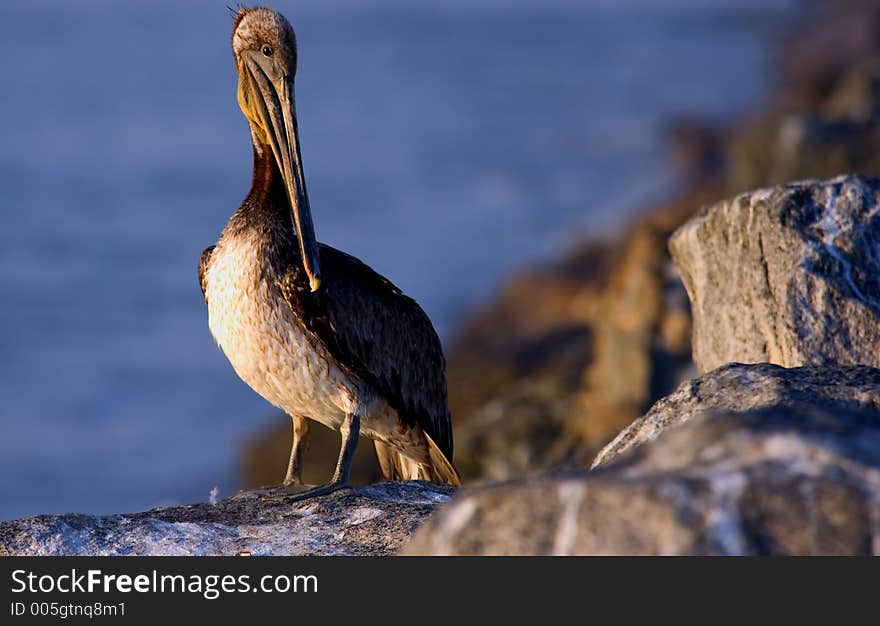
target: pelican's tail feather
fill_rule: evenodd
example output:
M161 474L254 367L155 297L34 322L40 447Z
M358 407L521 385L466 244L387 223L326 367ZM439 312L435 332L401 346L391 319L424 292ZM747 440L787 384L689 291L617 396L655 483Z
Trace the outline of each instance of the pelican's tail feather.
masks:
M428 462L424 463L405 455L389 444L377 440L373 441L382 476L386 480L420 480L460 486L461 482L458 472L429 436L425 433L428 451Z

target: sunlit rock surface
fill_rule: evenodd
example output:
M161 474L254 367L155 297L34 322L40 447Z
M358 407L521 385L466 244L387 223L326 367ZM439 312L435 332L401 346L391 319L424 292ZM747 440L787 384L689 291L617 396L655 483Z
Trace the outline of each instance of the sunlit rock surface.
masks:
M808 412L815 408L831 412L864 410L880 416L880 369L861 366L838 366L785 368L769 364L748 365L730 364L703 376L681 384L675 392L657 402L646 415L634 421L598 454L593 464L594 468L608 464L632 448L650 442L667 429L686 422L706 413L754 411L768 409L780 411Z
M704 209L672 235L669 245L690 297L693 315L693 359L701 373L731 362L771 362L788 367L837 363L880 366L880 180L848 176L826 181L809 181L746 193Z
M794 370L765 365L747 366L737 364L683 385L674 395L662 401L634 427L625 454L600 469L547 475L496 486L463 490L424 525L403 551L407 554L660 554L672 555L880 554L880 371L864 367Z
M328 496L294 503L256 491L246 492L212 505L208 503L152 510L144 513L98 516L72 514L39 516L25 519L0 522L0 555L235 555L245 552L255 555L385 555L394 553L409 539L415 529L439 504L448 500L453 488L429 483L412 482L408 483L384 483L337 492Z

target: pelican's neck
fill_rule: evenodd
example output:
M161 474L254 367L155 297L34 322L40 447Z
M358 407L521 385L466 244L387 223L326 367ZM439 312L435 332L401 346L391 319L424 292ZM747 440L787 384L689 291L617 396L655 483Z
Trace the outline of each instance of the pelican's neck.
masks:
M290 221L290 210L283 178L270 148L267 146L254 143L253 148L254 160L252 182L251 189L245 204L251 205L254 209L286 216L286 221Z
M258 241L263 260L268 262L279 273L291 263L295 263L299 257L297 253L298 246L289 203L282 175L276 164L272 151L268 146L260 146L255 141L252 185L249 193L240 207L230 219L221 238L234 240L244 238Z

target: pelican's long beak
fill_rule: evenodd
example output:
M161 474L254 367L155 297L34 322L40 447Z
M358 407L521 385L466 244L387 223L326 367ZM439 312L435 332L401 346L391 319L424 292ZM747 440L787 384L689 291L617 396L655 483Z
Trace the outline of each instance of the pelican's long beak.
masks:
M248 67L260 93L258 113L267 132L269 142L284 180L298 237L302 261L313 292L319 289L321 281L318 247L313 225L302 165L292 76L282 75L273 82L253 59L248 59Z

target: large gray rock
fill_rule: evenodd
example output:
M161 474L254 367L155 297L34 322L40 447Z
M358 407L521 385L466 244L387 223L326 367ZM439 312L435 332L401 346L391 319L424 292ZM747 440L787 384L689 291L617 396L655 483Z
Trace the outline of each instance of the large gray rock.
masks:
M503 485L464 490L426 522L403 551L407 554L724 554L880 554L880 371L864 367L790 370L767 365L733 365L682 386L671 398L660 402L637 430L644 443L602 469L542 476Z
M848 175L828 181L809 181L746 193L704 209L672 235L669 246L691 300L693 315L693 358L700 372L708 372L728 362L770 362L788 367L834 363L880 365L880 180Z
M50 515L0 522L0 555L223 555L232 556L246 551L254 555L383 555L395 553L438 504L446 501L454 488L428 483L411 482L407 483L385 483L340 491L325 497L291 503L258 491L245 492L212 505L207 503L152 510L144 513L101 516L72 514Z
M635 420L597 454L592 467L597 468L608 464L632 448L650 442L667 429L686 422L704 413L725 412L747 412L762 409L785 411L808 412L814 408L832 412L856 409L880 413L880 369L861 366L841 366L785 368L769 364L748 365L730 364L700 377L683 383L670 395L656 402L646 415Z

